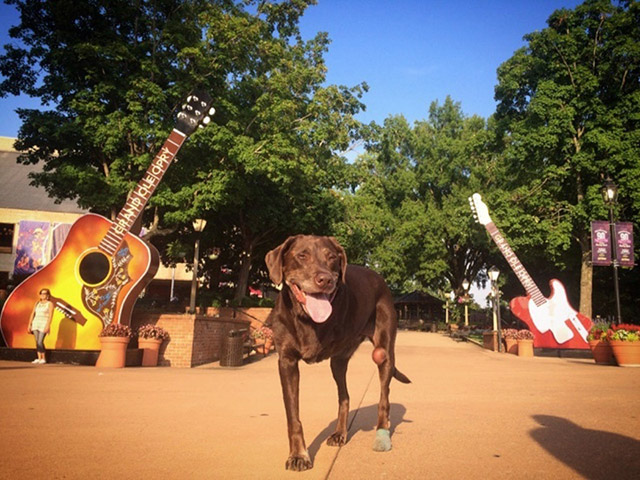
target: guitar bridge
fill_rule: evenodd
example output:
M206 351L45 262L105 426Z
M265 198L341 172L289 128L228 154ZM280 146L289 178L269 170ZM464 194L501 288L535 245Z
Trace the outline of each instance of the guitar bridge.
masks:
M54 296L50 296L50 299L54 305L55 309L62 313L65 317L71 319L83 327L87 321L87 320L78 310L68 303L62 299Z

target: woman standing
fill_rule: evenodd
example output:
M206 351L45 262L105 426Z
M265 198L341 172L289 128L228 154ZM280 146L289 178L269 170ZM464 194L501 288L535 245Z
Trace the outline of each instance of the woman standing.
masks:
M28 328L28 333L33 333L36 341L37 358L31 363L38 364L42 364L46 363L45 356L44 338L49 332L54 309L53 303L50 300L50 292L48 288L44 288L39 291L40 299L36 303L32 312Z

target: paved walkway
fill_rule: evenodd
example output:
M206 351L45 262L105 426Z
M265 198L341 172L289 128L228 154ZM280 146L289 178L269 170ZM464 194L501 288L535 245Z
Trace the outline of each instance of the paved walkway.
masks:
M491 352L438 334L400 331L397 348L398 367L414 381L409 385L392 382L393 449L385 454L372 451L379 387L369 345L363 345L351 361L348 377L352 406L349 443L340 449L323 444L334 426L338 400L328 363L301 367L301 415L315 469L302 473L286 472L283 467L289 450L275 354L239 368L221 368L216 363L192 369L152 368L99 369L92 367L61 365L34 365L0 360L0 478L131 479L389 479L640 479L640 369L600 366L583 359L525 358Z

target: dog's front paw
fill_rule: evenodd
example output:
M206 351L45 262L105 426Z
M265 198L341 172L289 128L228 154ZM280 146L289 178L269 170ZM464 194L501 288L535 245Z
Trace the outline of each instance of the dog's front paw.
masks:
M376 437L374 441L373 449L374 451L383 452L391 450L391 446L390 431L386 429L378 429L376 432Z
M333 446L340 447L347 443L347 435L346 433L342 433L336 432L328 438L326 442L328 446Z
M314 466L309 456L308 452L305 451L303 455L292 455L287 459L286 466L287 470L299 471L303 471L311 469Z

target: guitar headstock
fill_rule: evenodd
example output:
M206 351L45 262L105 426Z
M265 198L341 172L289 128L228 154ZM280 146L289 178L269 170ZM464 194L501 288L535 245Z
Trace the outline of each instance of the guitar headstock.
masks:
M483 201L480 194L474 193L469 199L470 206L472 211L474 215L475 220L479 223L485 226L492 222L486 205Z
M210 115L215 114L215 109L211 105L214 101L207 92L195 90L189 95L186 100L177 116L177 121L175 129L187 136L192 134L198 127L202 127L210 122Z

